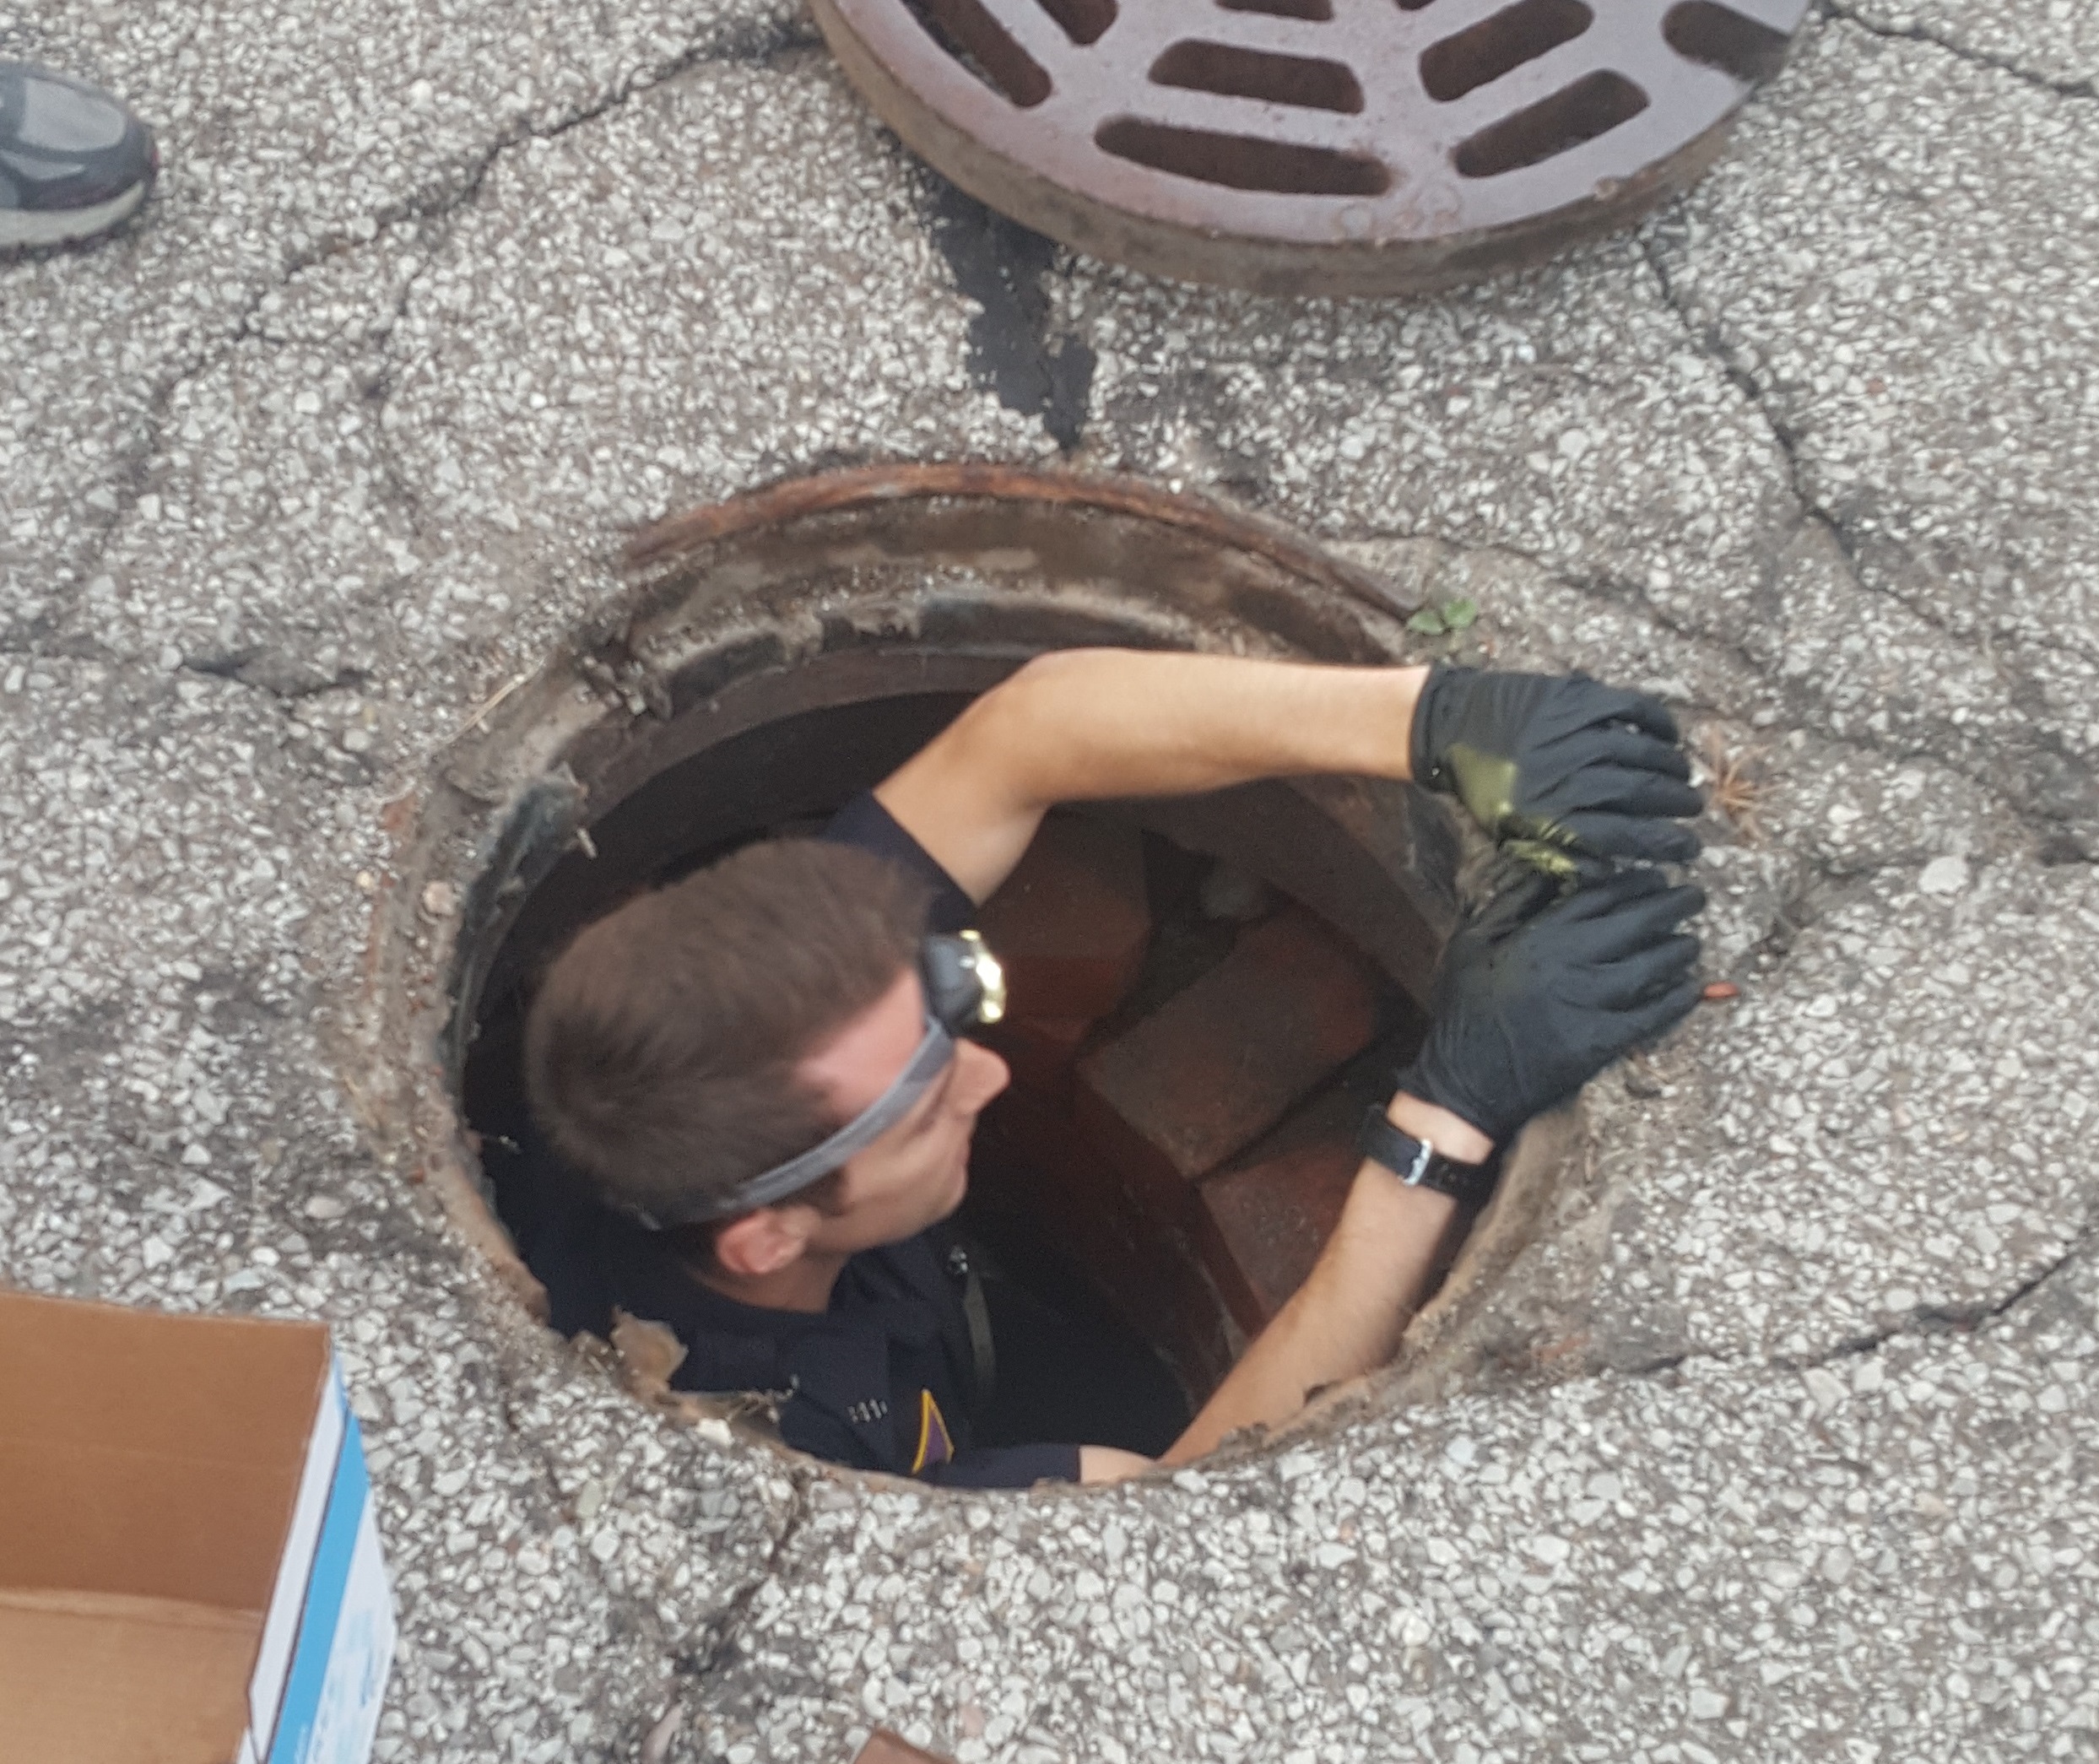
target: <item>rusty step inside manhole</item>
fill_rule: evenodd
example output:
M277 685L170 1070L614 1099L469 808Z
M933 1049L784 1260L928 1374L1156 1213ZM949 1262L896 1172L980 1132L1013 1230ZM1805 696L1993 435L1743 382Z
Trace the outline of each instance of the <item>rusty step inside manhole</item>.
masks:
M996 209L1077 249L1158 274L1275 293L1369 295L1434 289L1541 259L1580 239L1620 226L1699 176L1720 151L1733 114L1782 63L1807 0L810 0L833 52L878 112L934 167Z
M506 1192L511 1149L523 1135L517 1031L539 972L574 929L641 889L766 834L804 828L897 765L980 693L1039 650L1086 644L1215 648L1366 663L1402 657L1408 607L1372 578L1275 528L1136 484L966 466L891 468L798 482L664 523L636 544L640 583L612 620L500 705L447 753L410 841L376 962L382 1050L434 1044L443 1066L355 1073L358 1094L409 1097L384 1117L412 1132L403 1148L523 1291L533 1284L484 1201L530 1239L530 1201ZM998 1032L1016 1082L982 1125L971 1172L981 1234L1056 1303L1080 1291L1158 1350L1198 1401L1310 1266L1354 1162L1349 1131L1415 1040L1436 953L1454 918L1455 832L1444 809L1405 785L1311 777L1056 815L984 922L1013 962L1013 1012ZM1538 1188L1527 1178L1505 1189L1472 1236L1420 1340L1464 1311L1536 1226ZM1285 1015L1296 1025L1287 1047L1240 1045ZM435 888L458 906L435 921L421 906Z

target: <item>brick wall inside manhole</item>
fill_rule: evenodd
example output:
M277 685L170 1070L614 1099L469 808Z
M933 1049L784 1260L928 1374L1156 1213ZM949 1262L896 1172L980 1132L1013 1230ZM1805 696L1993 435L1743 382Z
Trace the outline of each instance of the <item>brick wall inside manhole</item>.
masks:
M1404 658L1405 614L1375 581L1271 528L1141 487L969 468L916 468L808 480L659 528L638 543L631 601L455 744L422 804L378 961L380 1024L428 1040L439 1058L373 1081L421 1105L389 1113L411 1128L412 1155L527 1292L489 1204L534 1262L538 1182L520 1182L522 1019L543 967L576 929L625 898L757 838L804 830L888 773L984 690L1040 649L1087 643L1217 648L1362 663ZM1427 980L1454 914L1455 833L1443 810L1405 786L1332 777L1270 782L1194 798L1101 805L1054 814L982 922L1010 968L1012 1011L990 1035L1014 1080L980 1123L962 1224L1009 1276L1062 1308L1095 1310L1151 1345L1171 1372L1151 1406L1200 1400L1311 1265L1355 1166L1352 1128L1420 1036ZM1459 1260L1459 1290L1506 1259L1525 1212L1503 1199Z

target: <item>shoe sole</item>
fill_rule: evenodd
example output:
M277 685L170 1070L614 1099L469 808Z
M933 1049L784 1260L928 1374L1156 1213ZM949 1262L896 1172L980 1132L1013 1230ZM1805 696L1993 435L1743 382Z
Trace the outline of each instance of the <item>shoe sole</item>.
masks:
M16 209L0 211L0 252L71 243L90 238L116 226L137 210L148 193L150 181L143 181L112 200L90 207L44 213Z

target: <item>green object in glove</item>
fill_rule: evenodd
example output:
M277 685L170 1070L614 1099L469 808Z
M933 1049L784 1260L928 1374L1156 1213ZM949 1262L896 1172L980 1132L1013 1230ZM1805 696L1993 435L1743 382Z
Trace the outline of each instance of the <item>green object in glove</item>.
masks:
M1696 857L1700 843L1691 829L1670 822L1696 816L1702 809L1674 719L1661 702L1646 695L1608 687L1582 675L1549 676L1438 667L1431 670L1416 706L1412 734L1413 776L1428 787L1455 794L1485 831L1498 841L1520 841L1523 860L1564 881L1578 879L1581 866L1551 860L1555 850L1601 858L1681 863Z
M1496 892L1451 939L1437 975L1428 1036L1412 1065L1399 1075L1399 1089L1460 1116L1500 1144L1534 1116L1565 1100L1620 1055L1660 1036L1695 1007L1701 988L1694 971L1701 942L1679 927L1705 906L1705 892L1694 885L1671 886L1653 868L1626 869L1559 898L1555 879L1505 856Z

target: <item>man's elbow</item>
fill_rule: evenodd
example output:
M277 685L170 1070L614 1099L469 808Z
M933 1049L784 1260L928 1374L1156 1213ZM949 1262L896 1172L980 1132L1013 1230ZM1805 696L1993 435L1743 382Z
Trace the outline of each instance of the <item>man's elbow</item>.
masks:
M1075 660L1085 652L1048 652L1029 659L1007 678L976 697L913 761L946 792L973 798L1025 801L1035 790L1045 741L1055 741L1060 720L1056 704Z
M1025 750L1030 727L1041 720L1042 699L1057 690L1055 683L1073 652L1049 652L1031 657L1011 674L974 699L927 750L944 749L955 757L970 756L980 763Z

